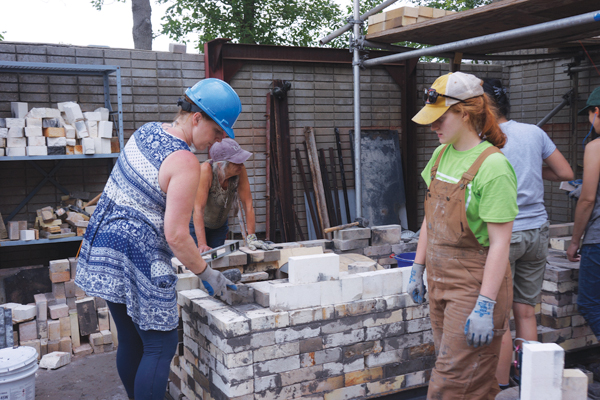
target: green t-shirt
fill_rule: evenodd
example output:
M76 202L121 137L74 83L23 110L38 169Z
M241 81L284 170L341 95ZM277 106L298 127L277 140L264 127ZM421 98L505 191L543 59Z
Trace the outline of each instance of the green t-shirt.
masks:
M518 214L517 197L517 181L515 173L510 163L502 153L494 153L485 160L471 183L467 185L465 192L466 215L469 226L480 244L485 247L489 247L489 237L487 227L487 222L496 223L503 223L513 221ZM465 151L456 151L452 145L445 151L439 164L436 179L446 182L453 183L459 182L464 172L466 172L484 150L493 145L485 140L473 148ZM440 145L434 152L431 158L421 175L429 188L431 180L431 170L440 152L446 145Z

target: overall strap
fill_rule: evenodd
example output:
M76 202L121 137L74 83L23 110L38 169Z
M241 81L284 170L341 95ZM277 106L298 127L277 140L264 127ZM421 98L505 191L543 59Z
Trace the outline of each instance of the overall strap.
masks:
M448 147L450 145L446 145L440 152L430 172L430 179L433 181L436 175L439 165L439 164L444 153Z
M473 180L479 169L486 158L492 154L497 153L502 153L496 146L491 146L484 150L478 157L468 170L462 175L461 184L461 190L469 183Z

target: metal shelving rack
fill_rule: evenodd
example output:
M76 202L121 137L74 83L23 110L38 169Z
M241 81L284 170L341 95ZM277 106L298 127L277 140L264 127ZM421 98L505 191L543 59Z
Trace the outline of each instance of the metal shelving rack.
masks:
M120 67L112 65L91 65L46 63L0 61L0 73L51 75L94 76L102 76L104 89L104 105L109 111L111 115L116 116L118 138L120 149L124 147L121 75ZM84 159L113 159L119 157L119 152L110 154L78 155L21 156L17 157L2 156L0 161L27 161L39 171L44 177L43 179L25 199L4 219L5 223L11 220L48 181L64 193L70 193L56 181L53 176L67 160ZM0 247L55 243L62 242L80 241L82 237L74 237L51 239L42 239L31 241L0 241ZM113 111L110 100L110 86L109 77L112 73L116 75L117 101L117 112ZM48 160L60 160L49 173L37 164L37 161L46 161Z

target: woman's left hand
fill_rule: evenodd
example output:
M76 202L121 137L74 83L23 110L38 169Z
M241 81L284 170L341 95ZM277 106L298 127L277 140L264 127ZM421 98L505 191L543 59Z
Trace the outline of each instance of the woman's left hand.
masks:
M475 307L467 319L464 331L468 345L476 347L480 346L488 345L492 342L494 335L493 310L496 302L482 295L479 294Z

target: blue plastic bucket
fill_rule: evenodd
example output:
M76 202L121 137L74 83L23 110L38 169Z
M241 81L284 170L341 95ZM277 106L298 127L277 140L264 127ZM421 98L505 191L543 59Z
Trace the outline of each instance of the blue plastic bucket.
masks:
M405 253L402 253L398 255L393 255L396 260L399 268L404 267L411 266L414 262L415 257L416 253L414 252L409 252Z

